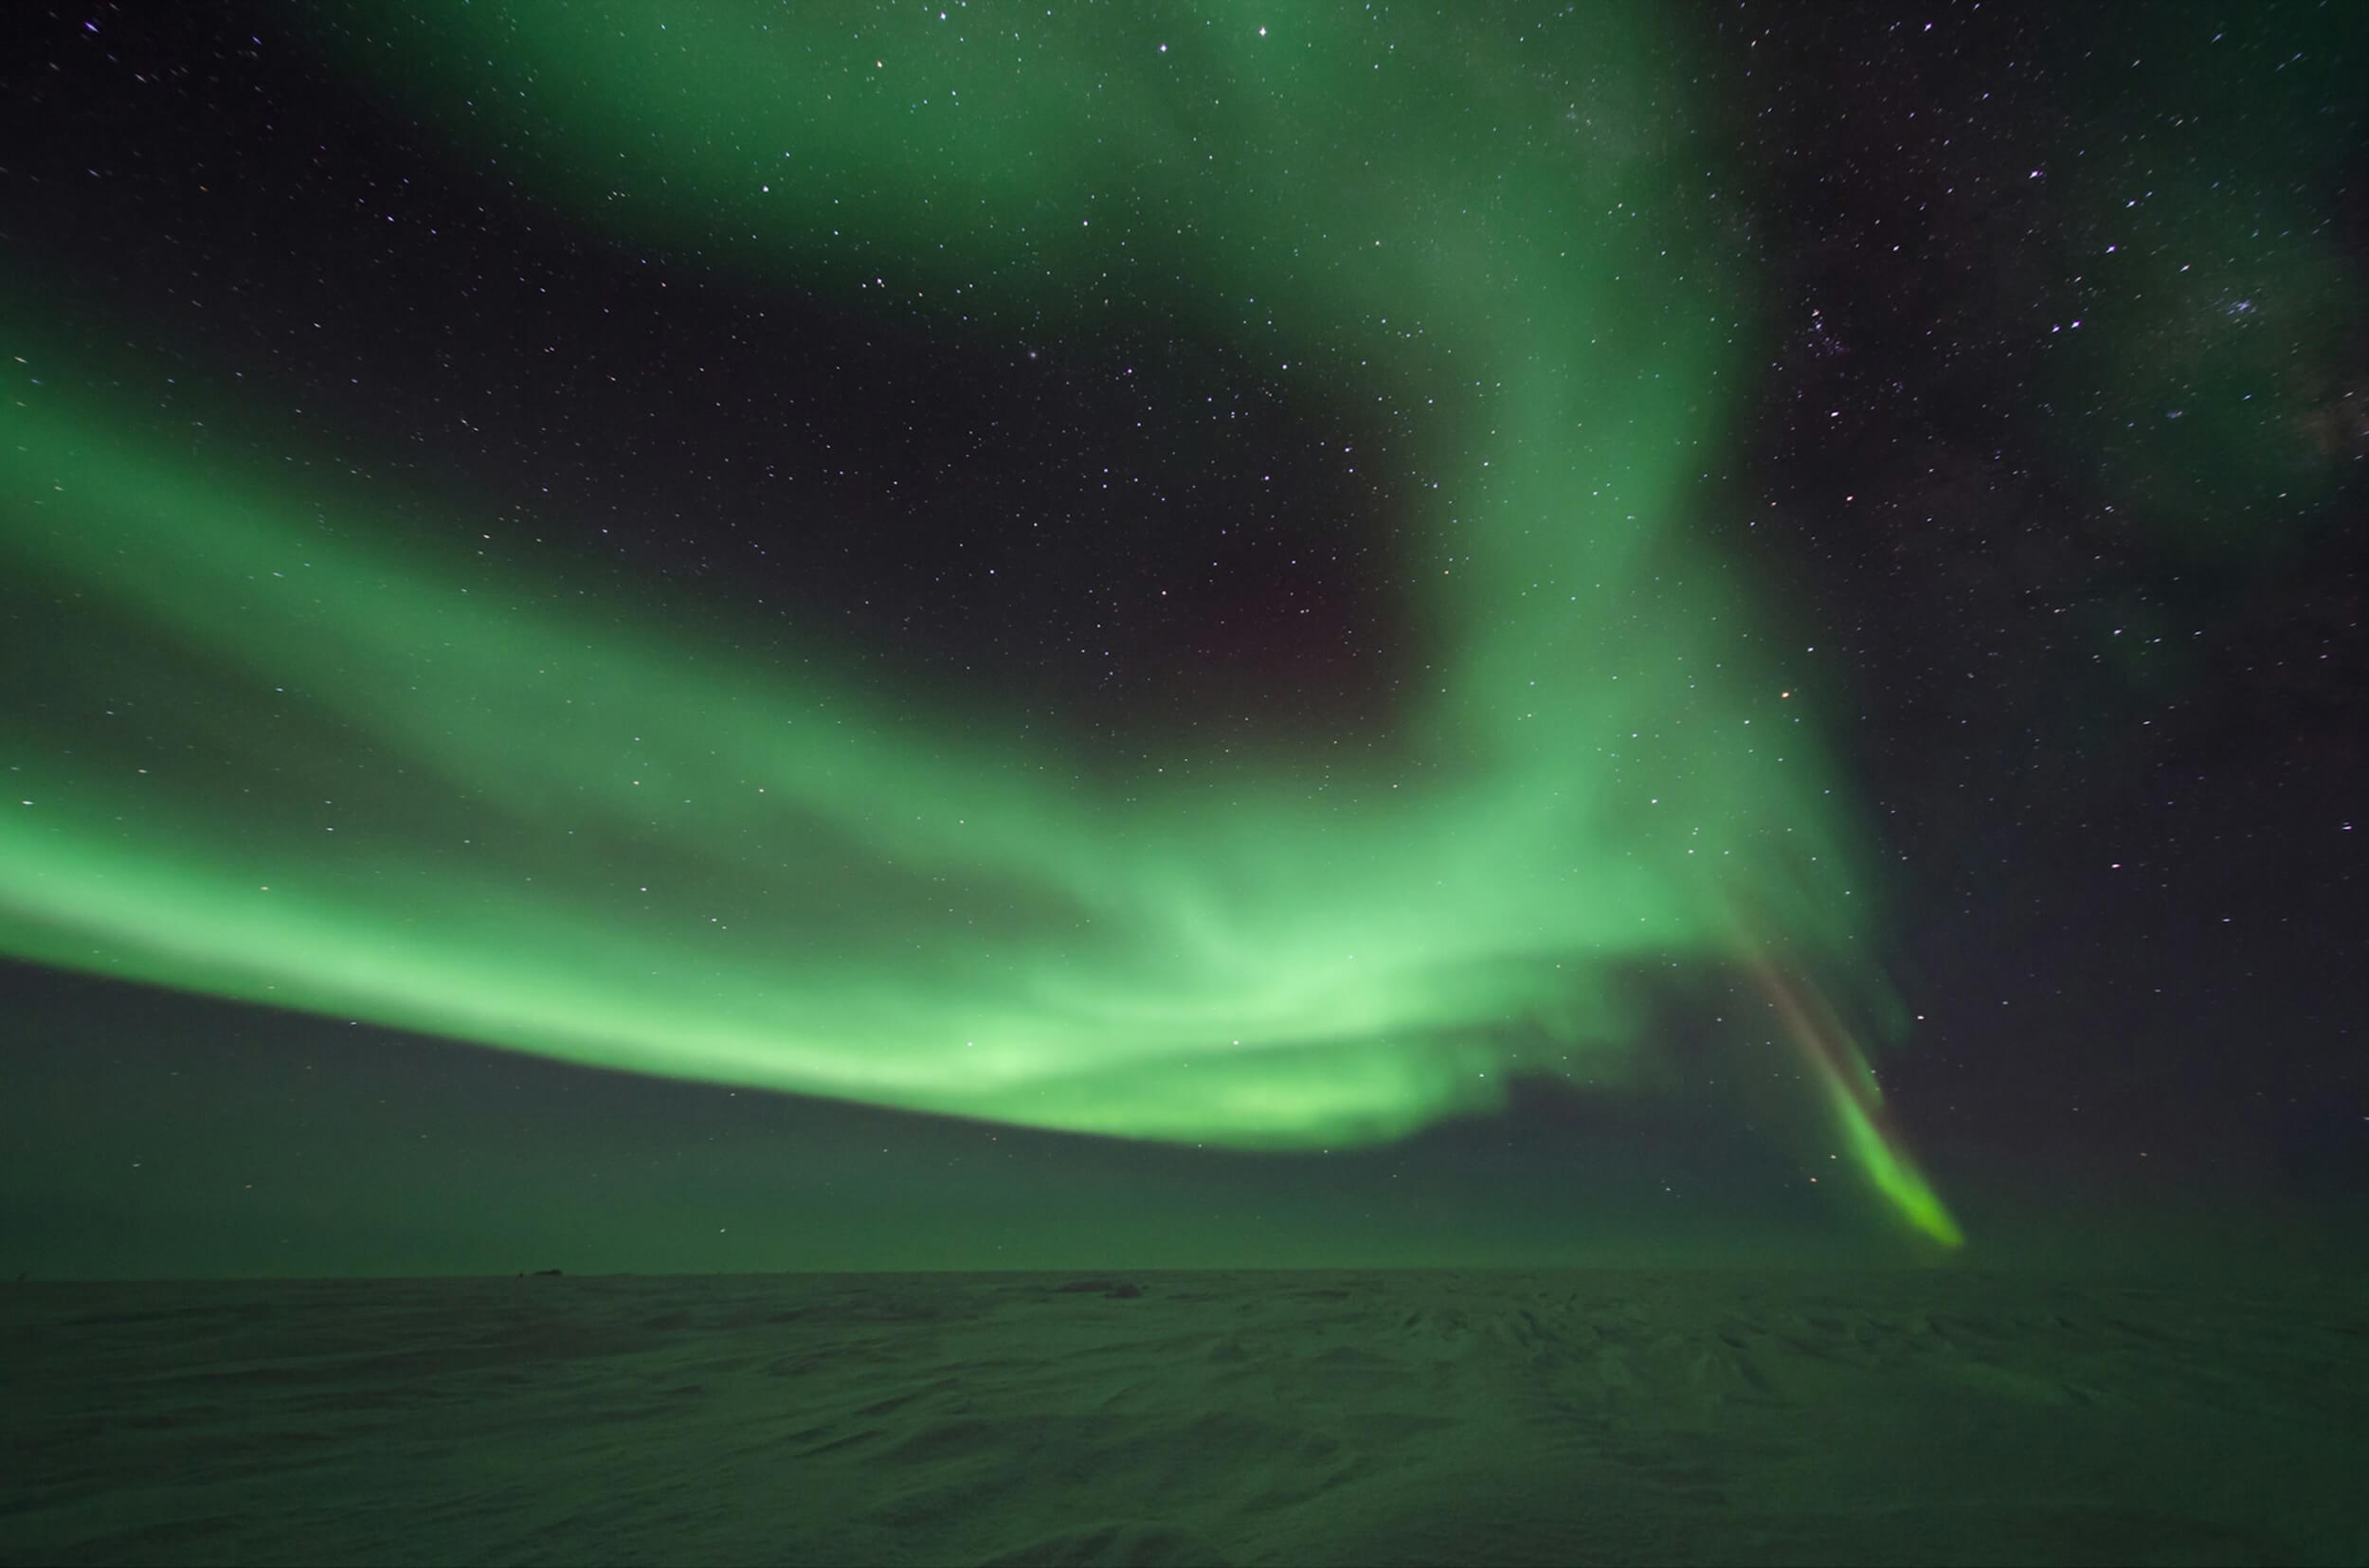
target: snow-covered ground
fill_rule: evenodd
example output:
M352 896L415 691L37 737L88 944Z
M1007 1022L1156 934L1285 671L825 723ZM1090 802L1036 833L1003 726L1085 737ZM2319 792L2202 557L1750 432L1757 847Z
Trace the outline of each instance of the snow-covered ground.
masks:
M2369 1302L2333 1292L2189 1290L1930 1269L1870 1274L1701 1271L836 1275L39 1284L0 1287L0 1557L11 1562L862 1562L866 1563L2300 1562L2369 1560Z

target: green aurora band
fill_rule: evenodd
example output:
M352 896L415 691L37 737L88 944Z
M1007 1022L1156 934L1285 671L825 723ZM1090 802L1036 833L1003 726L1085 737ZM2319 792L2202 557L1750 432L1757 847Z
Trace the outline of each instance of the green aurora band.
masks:
M23 959L637 1071L1115 1136L1281 1148L1380 1140L1497 1102L1517 1072L1609 1078L1639 1032L1635 977L1680 960L1762 974L1773 1015L1805 1016L1769 968L1861 976L1871 907L1838 782L1749 635L1720 562L1681 531L1737 353L1736 307L1714 285L1660 46L1596 10L1549 51L1443 22L1123 7L1056 19L916 9L825 27L812 9L618 4L407 7L324 31L355 71L591 224L801 286L899 288L973 333L1158 295L1203 330L1261 354L1328 356L1359 395L1429 410L1430 537L1402 562L1445 657L1384 762L1357 766L1187 746L1124 766L856 673L828 647L718 634L714 610L656 611L459 552L440 556L284 465L190 455L147 435L129 402L79 391L72 351L52 353L0 412L0 548L22 680L6 712L9 800L0 821L0 947ZM1871 1109L1872 1076L1802 1036L1847 1155L1915 1229L1954 1242L1950 1218Z

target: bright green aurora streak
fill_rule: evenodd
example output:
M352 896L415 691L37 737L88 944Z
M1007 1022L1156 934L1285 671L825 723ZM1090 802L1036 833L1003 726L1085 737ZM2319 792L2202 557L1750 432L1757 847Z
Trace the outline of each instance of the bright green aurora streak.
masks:
M55 354L1 414L7 577L16 624L66 628L10 656L30 676L7 712L11 796L0 823L0 943L21 958L635 1070L1123 1136L1283 1147L1381 1139L1498 1100L1514 1072L1604 1077L1637 1032L1623 977L1681 958L1769 974L1760 931L1781 930L1789 970L1855 971L1868 906L1832 773L1747 639L1720 566L1679 526L1721 419L1738 310L1714 285L1666 50L1593 7L1558 41L1325 9L1101 7L1077 14L867 8L825 27L815 7L407 6L326 35L359 73L588 223L808 288L875 282L979 330L1151 296L1249 353L1319 357L1370 396L1424 413L1431 539L1403 555L1446 657L1387 763L1346 772L1275 754L1082 760L1004 720L856 681L822 643L755 655L714 629L398 543L400 532L262 462L193 455L143 435L130 404L77 391L73 354ZM1856 1090L1820 1069L1845 1147L1911 1224L1952 1240L1950 1220Z

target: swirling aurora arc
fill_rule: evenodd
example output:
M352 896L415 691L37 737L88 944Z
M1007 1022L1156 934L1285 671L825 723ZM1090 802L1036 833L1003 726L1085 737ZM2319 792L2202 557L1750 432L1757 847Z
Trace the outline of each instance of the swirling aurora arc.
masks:
M1946 1241L1957 1230L1880 1115L1868 1066L1806 977L1860 974L1874 905L1837 778L1689 513L1741 379L1739 308L1705 226L1667 48L1607 12L1539 50L1453 23L1142 7L1077 18L918 9L827 27L811 12L610 3L358 11L318 36L348 71L618 243L696 249L750 277L825 290L895 285L989 333L1146 290L1243 353L1323 356L1358 393L1429 413L1421 541L1401 549L1402 574L1442 657L1367 765L1187 746L1126 764L867 676L820 634L757 650L696 614L459 555L263 460L169 446L61 346L33 345L0 442L20 689L6 713L12 797L0 822L0 946L17 958L624 1069L1112 1136L1283 1148L1382 1140L1497 1102L1519 1072L1605 1078L1640 1042L1629 977L1673 958L1754 976L1836 1121L1838 1145L1910 1226Z

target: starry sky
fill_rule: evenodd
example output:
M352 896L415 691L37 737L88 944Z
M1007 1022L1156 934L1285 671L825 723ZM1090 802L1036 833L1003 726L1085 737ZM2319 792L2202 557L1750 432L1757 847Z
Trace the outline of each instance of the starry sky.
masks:
M2369 469L2369 28L2340 7L2175 8L2096 21L2020 7L1339 9L538 5L324 4L31 9L11 27L0 183L8 440L0 444L0 720L4 1268L44 1274L1372 1264L1936 1256L2094 1214L2133 1253L2356 1199L2369 1181L2369 1077L2360 1066L2363 511Z

